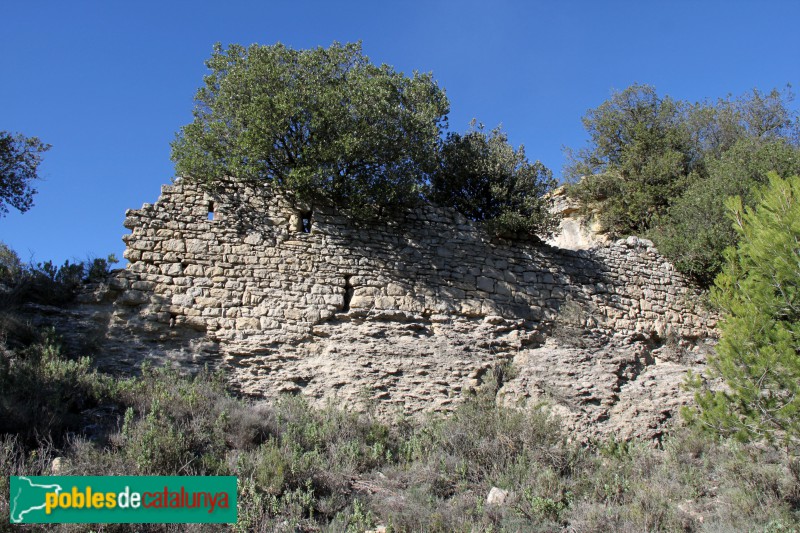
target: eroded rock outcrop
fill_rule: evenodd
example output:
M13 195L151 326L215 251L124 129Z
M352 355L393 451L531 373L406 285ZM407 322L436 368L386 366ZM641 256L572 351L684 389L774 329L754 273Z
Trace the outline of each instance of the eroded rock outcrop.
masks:
M508 404L547 401L581 437L595 432L655 437L686 397L678 387L688 367L702 363L705 344L713 336L714 318L700 305L701 295L648 242L634 237L586 250L566 250L540 243L496 240L455 212L429 206L359 228L336 213L296 209L284 201L244 187L211 196L190 182L164 186L159 201L126 213L128 268L116 274L106 289L83 295L84 309L110 316L102 365L123 371L149 359L173 362L188 367L206 364L224 367L232 383L244 393L268 398L281 393L303 394L313 402L333 401L359 409L368 404L385 416L450 410L494 368L511 361L517 375L507 376L497 397Z
M584 250L609 245L611 242L607 234L602 231L601 225L595 216L583 212L577 200L568 196L566 186L561 186L549 194L552 202L551 211L559 216L559 226L557 232L546 242L556 247L573 250Z

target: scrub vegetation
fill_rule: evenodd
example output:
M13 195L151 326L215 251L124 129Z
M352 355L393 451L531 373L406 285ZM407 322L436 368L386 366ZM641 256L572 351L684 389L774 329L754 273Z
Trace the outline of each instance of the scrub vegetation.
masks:
M608 440L573 442L544 405L524 411L496 406L492 377L450 417L380 422L367 413L346 413L332 406L312 409L301 397L287 396L273 402L256 403L238 398L228 391L222 374L206 371L186 377L169 368L143 368L140 376L119 379L92 369L91 359L64 353L52 331L24 331L5 316L0 361L0 516L8 517L8 475L238 475L239 523L232 525L142 525L138 531L366 531L382 525L389 531L795 531L800 525L800 461L779 447L739 442L682 426L658 443ZM504 503L497 505L485 501L492 486L510 491ZM86 525L49 526L53 531L86 531ZM4 517L0 530L37 530L36 526L11 526ZM130 531L128 525L102 525L101 531Z

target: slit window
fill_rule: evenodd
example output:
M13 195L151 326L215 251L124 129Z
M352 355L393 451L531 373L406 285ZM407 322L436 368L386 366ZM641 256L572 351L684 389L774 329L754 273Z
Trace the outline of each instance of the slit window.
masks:
M208 215L207 220L212 221L214 220L214 203L215 202L211 201L208 204Z
M344 295L342 310L344 312L349 312L350 308L350 304L352 300L354 293L354 287L351 282L351 275L345 275L344 278L345 283L344 290Z

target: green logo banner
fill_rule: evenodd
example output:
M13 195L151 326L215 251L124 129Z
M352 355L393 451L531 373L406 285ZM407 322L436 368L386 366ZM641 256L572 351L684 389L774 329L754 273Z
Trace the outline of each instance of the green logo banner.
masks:
M31 523L235 523L237 519L237 478L232 476L11 476L10 481L10 522L22 524Z

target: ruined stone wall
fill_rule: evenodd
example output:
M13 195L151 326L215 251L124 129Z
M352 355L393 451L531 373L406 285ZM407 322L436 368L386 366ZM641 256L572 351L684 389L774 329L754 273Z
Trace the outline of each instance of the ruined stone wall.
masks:
M146 357L171 354L185 363L212 362L225 366L243 391L266 396L280 392L302 393L317 399L339 398L355 404L368 397L407 413L448 407L497 363L539 346L569 323L581 335L647 343L652 349L668 342L689 349L712 332L715 320L699 305L700 295L648 242L634 237L591 250L569 251L538 243L497 240L453 211L427 206L390 219L357 226L343 216L324 211L300 212L284 201L247 188L212 196L187 181L163 187L157 202L126 213L128 267L112 281L116 292L111 336L137 341ZM639 349L631 364L642 366L642 356Z
M682 337L705 336L710 325L703 311L696 310L697 291L646 241L633 237L593 251L567 251L531 243L491 240L481 229L454 212L426 207L397 219L357 228L344 217L314 211L309 234L297 227L291 207L246 190L238 198L214 197L187 183L163 187L158 202L126 213L125 226L133 231L126 237L128 266L121 303L136 306L139 316L156 329L185 324L220 339L256 334L273 336L277 342L288 336L309 334L314 326L342 313L359 314L401 313L479 317L494 315L540 323L553 319L567 300L587 308L596 325L623 334L638 332L664 334L669 330Z

